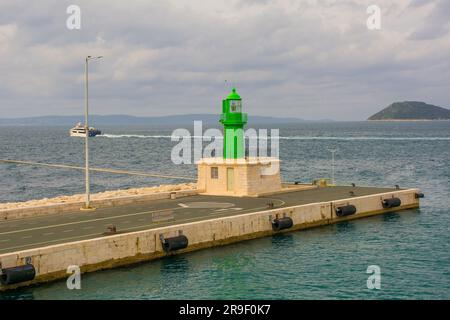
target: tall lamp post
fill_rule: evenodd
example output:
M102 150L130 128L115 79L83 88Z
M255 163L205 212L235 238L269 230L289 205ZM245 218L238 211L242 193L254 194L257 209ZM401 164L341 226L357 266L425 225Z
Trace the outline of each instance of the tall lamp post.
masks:
M88 64L89 60L97 59L101 59L103 56L99 56L93 57L88 55L85 59L85 130L86 134L85 139L85 194L85 206L80 209L87 210L92 210L96 209L90 206L90 186L89 165L89 135L88 112L89 111L88 104Z
M332 176L331 181L332 179L332 184L335 185L335 153L339 150L337 149L332 149L328 150L332 153Z

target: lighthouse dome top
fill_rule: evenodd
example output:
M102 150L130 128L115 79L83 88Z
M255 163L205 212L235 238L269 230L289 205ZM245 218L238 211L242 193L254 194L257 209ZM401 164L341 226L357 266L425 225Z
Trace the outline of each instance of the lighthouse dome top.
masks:
M232 92L228 95L226 99L229 100L241 100L241 97L236 93L236 89L234 88L232 88Z

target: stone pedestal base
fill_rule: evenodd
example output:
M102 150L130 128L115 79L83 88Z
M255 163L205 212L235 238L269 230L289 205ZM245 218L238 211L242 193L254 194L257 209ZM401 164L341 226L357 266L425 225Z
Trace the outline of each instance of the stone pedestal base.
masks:
M214 158L207 158L201 159L198 163L198 187L204 194L213 195L256 196L269 193L278 192L282 190L279 159L266 157L267 158L259 158L232 159Z

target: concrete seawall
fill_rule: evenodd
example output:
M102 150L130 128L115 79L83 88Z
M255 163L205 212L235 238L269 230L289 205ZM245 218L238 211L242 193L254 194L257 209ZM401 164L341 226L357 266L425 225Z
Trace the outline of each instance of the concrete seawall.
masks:
M1 268L6 268L23 265L28 262L34 265L37 274L33 281L11 286L1 286L0 290L10 289L15 287L54 280L69 277L66 271L69 265L78 265L82 272L88 272L155 259L168 255L163 251L160 239L160 234L166 238L176 236L181 233L189 239L189 246L185 249L175 252L180 253L271 235L275 233L272 229L271 219L284 216L292 218L294 226L281 232L286 232L360 218L383 213L419 207L419 201L415 195L420 192L417 188L355 197L328 202L320 202L243 214L168 226L141 231L115 235L8 253L0 255ZM334 208L349 204L354 205L357 210L356 214L341 218L336 216ZM401 206L391 209L384 209L381 203L382 199L397 197L401 199Z

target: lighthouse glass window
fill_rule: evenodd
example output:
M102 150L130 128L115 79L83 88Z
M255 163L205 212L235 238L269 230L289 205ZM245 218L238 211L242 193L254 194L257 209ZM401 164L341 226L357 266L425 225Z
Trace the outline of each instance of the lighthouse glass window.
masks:
M240 113L242 112L241 101L239 100L230 100L230 112L235 113Z

